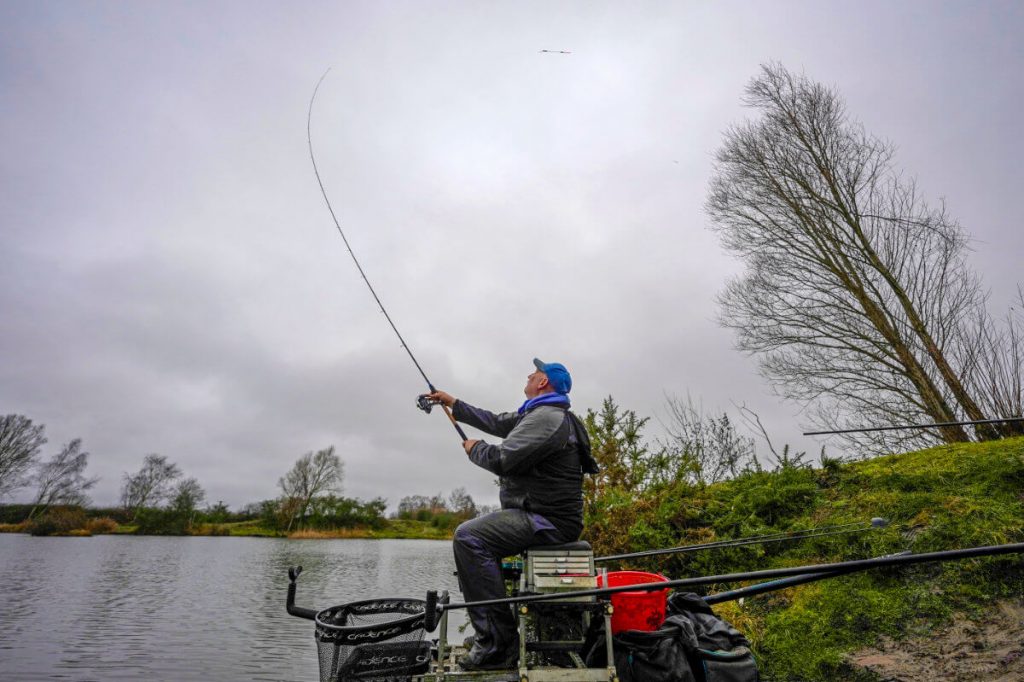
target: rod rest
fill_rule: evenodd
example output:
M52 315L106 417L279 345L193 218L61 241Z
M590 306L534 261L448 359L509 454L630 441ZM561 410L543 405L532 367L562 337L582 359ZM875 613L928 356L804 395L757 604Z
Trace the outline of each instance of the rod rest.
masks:
M297 586L296 582L302 571L302 566L288 568L289 583L287 595L286 607L287 613L293 616L299 617L311 620L315 620L317 610L296 606L295 603Z

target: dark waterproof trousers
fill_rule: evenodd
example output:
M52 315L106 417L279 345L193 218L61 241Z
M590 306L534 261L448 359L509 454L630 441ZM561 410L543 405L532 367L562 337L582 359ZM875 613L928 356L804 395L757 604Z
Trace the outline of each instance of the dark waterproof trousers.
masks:
M501 571L502 558L520 553L529 546L573 542L579 538L564 538L546 518L519 509L500 510L465 522L456 529L454 537L454 554L461 591L467 602L507 597ZM476 636L476 641L485 651L487 656L502 654L517 642L516 622L510 605L467 608Z

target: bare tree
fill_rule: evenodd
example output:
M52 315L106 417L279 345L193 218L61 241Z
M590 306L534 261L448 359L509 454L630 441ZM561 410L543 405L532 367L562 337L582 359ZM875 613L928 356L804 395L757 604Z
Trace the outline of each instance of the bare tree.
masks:
M39 488L28 518L32 518L37 511L54 504L78 505L83 506L88 503L87 491L99 481L98 477L87 478L83 473L88 463L89 453L81 451L81 439L77 438L68 443L50 460L40 465L34 477Z
M741 435L727 414L723 413L720 417L706 416L700 406L695 404L689 397L684 401L675 397L667 397L669 418L664 425L668 435L667 441L663 444L663 450L674 464L672 468L692 483L707 484L734 477L748 468L757 466L754 441L748 436Z
M44 435L44 425L36 425L29 419L21 415L9 414L0 417L0 498L24 486L27 481L27 473L36 461L40 449L47 441Z
M473 499L466 491L465 487L460 487L453 490L450 495L447 502L447 506L450 511L458 515L467 519L474 518L477 514L477 507Z
M723 324L736 330L739 349L760 355L761 370L783 396L814 406L811 418L824 427L888 425L921 418L941 422L985 418L984 403L957 352L986 298L977 276L965 263L967 236L942 207L930 207L893 164L894 148L850 120L838 93L774 64L765 67L746 90L746 104L759 110L760 119L727 130L706 207L725 247L745 261L746 273L731 282L720 296ZM945 427L938 434L946 442L970 440L962 427ZM999 437L999 428L978 427L979 438Z
M134 520L138 510L148 506L157 506L163 502L169 497L173 482L182 475L177 465L169 462L165 456L154 454L150 454L145 457L142 468L134 475L124 474L121 495L121 504Z
M404 496L400 501L397 509L397 513L400 518L405 517L412 517L422 511L429 511L431 504L430 498L422 495Z
M205 499L205 493L196 478L191 477L177 482L171 493L170 508L177 514L186 519L186 528L190 528L194 523L197 510Z
M343 464L334 451L334 445L314 453L308 453L299 458L291 470L278 481L284 494L286 507L291 510L287 530L290 531L296 517L304 516L312 499L318 495L339 491L343 477Z
M998 322L990 316L987 310L979 310L972 320L970 332L963 337L957 348L958 357L965 367L969 368L967 374L970 387L981 396L984 410L995 418L1024 417L1024 311L1024 291L1019 288L1016 307L1012 306L1002 321ZM1000 428L1004 435L1024 435L1024 422L1008 422Z

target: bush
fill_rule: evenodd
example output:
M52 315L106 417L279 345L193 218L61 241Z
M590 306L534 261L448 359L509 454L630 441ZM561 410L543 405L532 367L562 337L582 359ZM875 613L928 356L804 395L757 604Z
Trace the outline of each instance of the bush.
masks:
M18 524L26 521L34 506L30 504L6 504L0 506L0 524Z
M434 516L430 522L433 527L445 530L452 530L464 520L461 516L451 512L444 512Z
M28 523L28 532L34 536L67 535L76 530L84 530L88 521L87 517L83 509L79 507L52 507L41 516Z
M23 533L28 532L28 522L22 522L20 523L0 523L0 533Z
M188 535L190 531L189 518L187 514L182 514L172 509L156 509L148 508L138 510L136 517L137 526L135 534L142 535Z
M91 534L110 534L116 532L119 524L113 518L107 517L102 517L98 518L92 518L88 519L85 527Z
M380 528L387 524L383 514L386 509L386 501L380 497L368 502L363 502L357 499L328 495L316 498L311 503L311 508L309 513L303 521L304 525L319 529L351 528L357 526L373 528Z
M87 509L86 512L90 518L111 518L116 524L125 525L132 523L131 513L127 510L121 507L110 507L108 508L95 508Z

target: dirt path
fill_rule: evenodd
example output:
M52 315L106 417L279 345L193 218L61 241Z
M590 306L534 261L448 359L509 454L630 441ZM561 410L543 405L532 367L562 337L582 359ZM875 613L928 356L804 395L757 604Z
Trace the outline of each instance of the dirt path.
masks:
M986 618L980 621L957 620L951 625L925 638L897 641L885 639L877 648L862 650L851 655L851 663L879 674L887 682L929 682L939 680L950 680L978 682L1024 682L1024 600L1012 600L997 603Z

